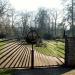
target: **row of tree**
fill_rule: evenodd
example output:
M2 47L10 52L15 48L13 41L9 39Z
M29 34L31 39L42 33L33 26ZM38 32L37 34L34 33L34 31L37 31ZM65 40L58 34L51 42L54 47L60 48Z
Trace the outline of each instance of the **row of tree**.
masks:
M56 37L61 38L63 38L64 34L64 29L68 35L70 33L70 36L73 34L69 32L71 32L73 30L72 27L73 26L72 23L72 4L67 4L66 6L68 7L64 10L68 12L64 12L64 13L63 17L60 17L59 11L58 11L55 9L49 9L43 8L39 8L38 11L34 12L26 12L26 11L18 13L18 12L14 10L6 0L0 0L0 38L4 38L2 37L8 38L12 38L25 39L27 35L31 28L34 28L38 33L40 37L40 38L47 39L58 38ZM66 29L67 27L68 25L70 28L68 30ZM60 18L61 20L59 23ZM75 28L75 26L73 27L74 28Z
M65 25L65 29L69 28L66 32L67 36L71 37L75 37L75 0L63 0L63 5L65 6L64 9L64 13L63 20Z

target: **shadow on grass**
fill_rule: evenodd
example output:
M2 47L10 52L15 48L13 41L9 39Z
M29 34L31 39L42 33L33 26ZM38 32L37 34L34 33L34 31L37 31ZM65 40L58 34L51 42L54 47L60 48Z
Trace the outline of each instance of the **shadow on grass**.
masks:
M75 68L63 67L52 67L48 68L40 68L28 69L14 69L12 73L12 75L61 75L74 69Z
M0 75L12 75L13 73L14 72L10 69L0 69Z

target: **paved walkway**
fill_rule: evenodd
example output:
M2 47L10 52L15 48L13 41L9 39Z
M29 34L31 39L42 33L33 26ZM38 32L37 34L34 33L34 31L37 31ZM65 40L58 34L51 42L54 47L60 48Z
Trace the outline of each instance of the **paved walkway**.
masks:
M0 50L0 68L30 68L31 66L31 48L28 47L19 43L20 42L12 42L7 44L2 48ZM62 65L64 63L64 59L60 58L53 57L51 56L47 56L43 54L39 53L35 50L34 53L34 66L36 67L41 66L41 67L45 66L49 66L54 65L52 66L57 65Z
M34 60L34 66L48 66L61 65L64 63L64 59L62 58L58 58L51 56L47 56L43 54L39 53L36 51L34 51L34 58L35 62Z

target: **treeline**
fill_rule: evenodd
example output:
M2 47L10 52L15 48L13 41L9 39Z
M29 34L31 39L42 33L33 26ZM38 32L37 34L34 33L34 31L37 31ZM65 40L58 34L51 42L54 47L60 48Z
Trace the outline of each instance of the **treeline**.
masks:
M66 17L60 17L61 13L60 15L60 12L55 9L53 9L39 8L36 12L32 12L20 11L19 12L15 11L16 10L12 8L9 3L5 0L0 0L0 38L14 38L21 39L25 39L27 35L31 28L35 29L38 33L40 37L40 38L45 39L51 39L55 38L53 39L58 38L64 38L64 32L65 30L68 35L69 33L72 29L71 27L69 30L66 30L66 21L68 22L69 22L69 18L67 21L66 19L68 18ZM66 11L70 11L68 10L66 9ZM68 15L69 17L69 12Z

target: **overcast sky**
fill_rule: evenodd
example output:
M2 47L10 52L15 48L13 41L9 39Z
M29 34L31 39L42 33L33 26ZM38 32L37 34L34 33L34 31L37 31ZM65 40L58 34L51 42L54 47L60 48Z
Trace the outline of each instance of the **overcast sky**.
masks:
M54 8L62 10L60 9L62 9L61 2L60 1L62 0L9 0L12 5L12 7L13 7L17 10L21 10L34 11L39 8L41 7L50 8Z

